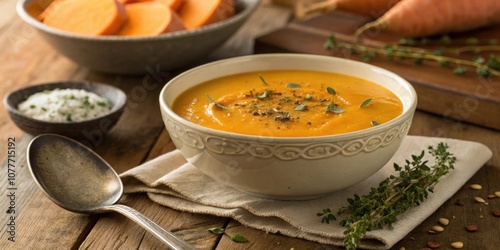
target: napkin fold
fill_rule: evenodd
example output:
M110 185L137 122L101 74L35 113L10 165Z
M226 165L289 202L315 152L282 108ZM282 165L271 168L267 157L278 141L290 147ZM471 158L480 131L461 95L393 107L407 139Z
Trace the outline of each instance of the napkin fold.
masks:
M291 237L300 238L325 244L342 245L344 228L335 223L324 224L316 214L324 208L336 209L347 204L346 199L356 194L365 194L369 192L370 188L378 186L379 182L395 172L393 168L393 162L403 166L406 159L411 159L411 154L418 154L423 150L427 151L428 146L435 146L440 142L448 143L449 149L456 157L455 169L442 178L425 202L406 211L404 215L399 216L399 220L393 224L394 229L384 229L369 231L361 243L361 248L372 249L389 249L429 216L469 180L492 156L492 152L485 145L475 142L452 139L414 136L407 136L395 156L378 172L361 183L318 199L303 201L287 201L273 200L257 197L218 183L198 170L186 161L178 150L167 153L121 174L124 184L126 193L146 192L151 200L157 203L177 210L194 213L208 214L225 217L231 217L246 226L272 233L278 233ZM432 157L426 151L426 158L433 162Z

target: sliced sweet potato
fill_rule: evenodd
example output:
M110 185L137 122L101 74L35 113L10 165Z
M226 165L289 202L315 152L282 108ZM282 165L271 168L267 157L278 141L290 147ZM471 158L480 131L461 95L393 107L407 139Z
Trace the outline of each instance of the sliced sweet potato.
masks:
M157 1L165 3L168 6L173 10L177 12L177 11L181 11L180 10L183 5L185 1L186 0L155 0Z
M185 25L187 29L193 29L198 28L202 26L214 23L224 20L234 15L235 10L234 7L234 0L185 0L184 4L179 12L179 14Z
M156 1L148 1L146 2L140 2L128 4L125 5L125 10L128 18L127 20L117 35L126 36L150 36L168 32L181 30L185 29L181 19L174 11L164 4Z
M175 11L181 10L180 9L181 7L184 2L184 0L117 0L120 2L124 4L128 4L132 3L143 2L156 1L161 2L165 4L169 7Z
M45 14L44 23L59 30L86 35L112 35L116 33L126 21L125 9L123 5L115 0L67 0L57 1L57 0L52 4L58 4Z

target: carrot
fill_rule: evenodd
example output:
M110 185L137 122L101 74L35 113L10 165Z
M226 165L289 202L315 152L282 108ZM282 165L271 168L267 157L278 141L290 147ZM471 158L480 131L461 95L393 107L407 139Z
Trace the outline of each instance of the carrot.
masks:
M300 0L295 7L297 17L302 18L306 16L307 14L317 12L325 12L333 10L343 10L349 12L371 17L378 17L382 15L386 12L401 0L319 0Z
M147 2L139 2L125 5L125 8L128 19L117 35L126 36L145 36L156 35L172 31L183 30L185 28L180 18L176 13L163 3L155 1L151 1Z
M126 20L125 10L123 5L115 0L65 0L61 1L57 1L57 6L47 13L44 19L44 23L49 26L65 31L75 33L87 35L110 35L115 34Z
M234 0L186 0L183 6L179 12L179 14L185 25L187 29L194 29L206 25L221 21L226 19L233 15L234 15Z
M479 1L465 0L404 0L397 4L382 16L375 21L362 26L356 33L357 36L370 29L374 28L394 32L407 37L420 37L448 33L465 31L497 23L500 23L500 0L483 0Z

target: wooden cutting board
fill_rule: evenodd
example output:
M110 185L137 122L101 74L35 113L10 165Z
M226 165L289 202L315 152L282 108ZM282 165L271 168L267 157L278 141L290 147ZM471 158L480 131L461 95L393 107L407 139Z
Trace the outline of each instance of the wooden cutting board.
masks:
M453 75L453 68L444 68L433 62L425 62L421 65L417 65L410 59L403 60L396 58L391 60L384 57L378 57L371 59L368 63L393 71L411 82L418 94L418 109L439 115L453 123L467 122L498 130L500 130L500 77L483 78L478 76L472 67L464 76ZM324 49L323 45L329 35L333 34L340 41L346 41L352 39L352 35L357 28L371 20L367 18L343 12L332 12L316 16L304 21L294 21L285 27L262 36L255 40L255 53L303 53L336 56L361 61L361 57L345 51L333 50L331 51ZM364 44L383 46L388 43L397 43L401 37L394 33L373 31L364 35ZM491 38L500 39L500 25L464 34L456 35L452 39L467 38Z

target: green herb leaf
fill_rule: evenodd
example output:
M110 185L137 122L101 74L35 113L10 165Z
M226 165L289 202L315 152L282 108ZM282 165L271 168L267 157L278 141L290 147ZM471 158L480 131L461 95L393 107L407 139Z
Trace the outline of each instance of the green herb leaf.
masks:
M327 87L326 89L328 93L333 94L331 95L336 95L336 91L331 87Z
M247 241L249 240L245 238L245 237L238 234L231 234L233 235L229 235L231 240L234 242L241 243L249 242Z
M338 114L344 113L345 111L344 109L340 108L338 108L334 102L331 102L326 108L326 112L330 112Z
M329 35L323 45L324 48L328 50L330 50L336 47L337 42L336 41L335 37L332 35L330 35L330 37Z
M308 109L307 105L305 104L301 104L295 108L295 111L304 111Z
M289 88L301 88L301 85L296 83L290 82L286 84L286 87Z
M229 108L217 102L213 99L207 94L206 95L210 102L215 103L213 104L222 109L228 110L229 112Z
M453 73L457 75L465 75L466 73L466 68L459 66L458 67L454 69Z
M272 92L270 90L266 90L265 92L260 95L256 96L256 98L259 98L257 99L262 100L266 98L271 96Z
M372 98L368 98L362 102L359 107L362 108L366 106L371 103Z
M266 85L269 85L261 74L258 75L258 76L262 82Z
M372 119L371 124L374 126L378 126L379 124L377 121L373 120Z
M215 228L210 228L209 231L214 234L218 235L226 233L224 232L226 231L222 228L221 228L213 227Z

